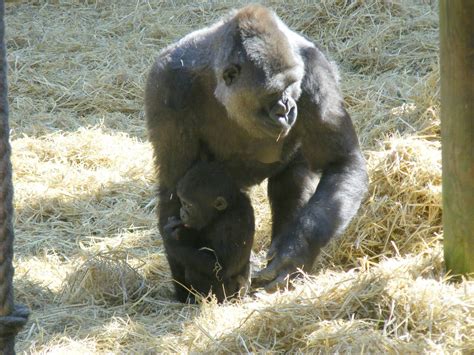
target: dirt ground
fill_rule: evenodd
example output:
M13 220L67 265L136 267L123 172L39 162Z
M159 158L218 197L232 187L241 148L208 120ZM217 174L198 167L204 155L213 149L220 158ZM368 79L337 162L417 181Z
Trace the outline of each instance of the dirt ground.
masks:
M294 289L268 294L264 292L219 306L212 300L197 306L173 302L170 275L156 224L152 152L146 137L143 107L143 91L146 74L160 49L185 34L215 21L243 1L32 1L8 1L6 8L10 111L16 208L15 281L15 301L27 304L32 311L30 321L17 340L17 352L32 354L190 353L271 352L314 353L474 353L474 281L451 282L445 270L442 252L441 199L441 161L439 131L438 21L436 1L396 0L374 0L266 1L289 26L317 42L340 66L345 103L353 118L368 163L371 185L366 201L344 235L325 249L312 274L295 284ZM264 183L252 190L258 228L254 250L257 262L264 254L271 228Z

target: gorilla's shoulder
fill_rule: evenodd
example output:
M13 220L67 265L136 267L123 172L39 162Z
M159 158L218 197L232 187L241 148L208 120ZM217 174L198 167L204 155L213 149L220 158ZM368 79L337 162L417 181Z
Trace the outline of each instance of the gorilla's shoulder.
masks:
M302 99L308 101L313 105L317 106L320 113L320 117L324 117L326 111L330 108L339 108L343 100L339 85L339 81L340 77L338 69L335 63L329 59L317 45L302 48L300 52L304 61L305 69L305 73L302 85Z
M173 57L173 53L162 53L157 58L149 74L147 86L147 93L160 100L168 108L174 110L182 110L186 108L190 96L194 78L192 71L188 66L181 65L180 61Z

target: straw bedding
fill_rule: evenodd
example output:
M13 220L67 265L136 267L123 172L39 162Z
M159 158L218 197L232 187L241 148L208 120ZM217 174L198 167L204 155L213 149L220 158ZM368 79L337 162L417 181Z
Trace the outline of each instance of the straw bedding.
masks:
M31 320L18 338L17 350L27 353L108 353L201 352L394 353L457 353L474 351L474 283L469 280L451 283L445 270L442 252L438 42L437 2L433 1L372 0L266 1L293 28L316 40L340 66L345 100L355 122L367 160L371 182L369 194L347 232L324 250L311 275L296 282L293 289L270 294L262 293L220 306L210 300L197 307L173 302L170 275L156 226L153 171L151 148L146 139L142 99L145 75L160 48L190 31L213 22L236 4L230 2L138 1L16 1L7 3L8 51L16 217L15 274L16 299L32 308ZM261 266L271 227L264 183L252 190L258 227L252 263Z

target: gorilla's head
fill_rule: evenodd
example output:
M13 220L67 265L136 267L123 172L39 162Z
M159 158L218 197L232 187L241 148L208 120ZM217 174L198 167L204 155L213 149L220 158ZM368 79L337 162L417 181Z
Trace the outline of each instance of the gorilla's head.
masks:
M299 54L294 50L280 22L274 13L263 7L256 5L252 5L242 9L229 19L223 35L223 39L216 57L215 70L217 84L215 91L215 96L225 107L230 117L253 136L259 138L271 138L276 140L287 135L297 118L297 107L296 103L301 93L301 83L304 73L304 64Z
M177 188L177 194L181 203L180 217L185 226L191 228L199 230L210 224L217 216L228 208L233 206L237 195L240 191L233 181L219 163L200 161L188 170L178 183Z

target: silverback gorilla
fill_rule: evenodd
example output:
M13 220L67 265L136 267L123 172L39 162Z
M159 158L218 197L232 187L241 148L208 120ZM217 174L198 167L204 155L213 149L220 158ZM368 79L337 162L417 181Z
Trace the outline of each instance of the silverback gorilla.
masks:
M343 105L343 99L339 89L337 70L316 45L288 28L273 12L259 5L250 5L232 13L218 23L190 34L161 51L149 74L145 95L145 104L149 138L153 146L159 182L158 216L161 234L169 218L179 216L180 204L176 194L177 182L204 152L223 165L240 188L246 188L268 178L268 194L272 215L272 240L267 256L268 265L256 275L254 282L270 290L284 283L287 275L295 275L299 268L309 271L321 248L334 236L342 232L356 212L367 189L368 180L365 164L351 119ZM184 281L184 271L172 256L167 255L173 278L179 282Z
M212 292L220 303L228 298L245 294L249 286L250 258L254 232L254 213L248 196L238 188L219 163L198 162L180 180L177 186L177 194L181 202L180 219L171 216L164 228L163 238L165 242L167 256L184 269L184 282L176 283L177 295L179 300L183 302L187 300L194 303L195 297L191 290L205 296Z

